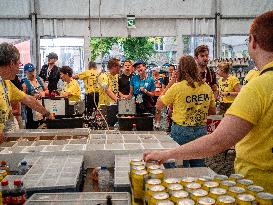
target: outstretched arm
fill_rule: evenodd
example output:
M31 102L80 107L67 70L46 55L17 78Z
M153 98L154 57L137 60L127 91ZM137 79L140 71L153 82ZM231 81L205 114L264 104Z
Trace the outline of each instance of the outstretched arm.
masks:
M233 146L247 135L248 132L252 129L253 125L249 122L238 117L231 115L227 115L222 121L213 133L204 136L200 138L178 147L173 149L159 152L152 152L144 153L144 160L147 161L152 160L156 160L162 163L170 158L175 159L187 160L190 159L198 159L208 157L214 155L223 151Z

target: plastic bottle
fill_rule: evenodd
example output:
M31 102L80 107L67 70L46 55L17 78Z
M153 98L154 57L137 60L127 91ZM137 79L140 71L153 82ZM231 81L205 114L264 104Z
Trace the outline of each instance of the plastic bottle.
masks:
M103 192L107 192L109 186L110 178L110 173L106 166L102 166L100 170L98 172L98 181L99 191Z
M137 131L136 126L136 124L133 124L132 131Z
M114 126L114 130L117 131L119 130L119 123L117 121Z
M25 175L28 171L30 168L27 162L28 161L22 160L19 165L18 167L19 171L19 175Z
M5 170L9 176L10 172L10 169L6 161L1 161L0 169L3 170Z
M17 179L18 180L14 180L14 190L12 190L11 195L11 204L14 205L23 205L25 203L26 199L26 191L23 185L23 182L21 180Z
M5 179L1 181L1 187L2 197L2 201L1 201L3 205L6 205L11 204L11 191L9 187L9 183L8 180Z

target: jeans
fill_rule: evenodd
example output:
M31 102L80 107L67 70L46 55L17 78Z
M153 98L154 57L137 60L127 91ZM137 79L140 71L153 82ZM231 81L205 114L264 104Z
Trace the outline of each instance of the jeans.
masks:
M182 145L194 140L198 138L207 134L207 127L205 126L182 126L175 123L173 123L171 129L171 136L175 142L176 141L179 145ZM183 163L183 167L203 167L205 166L204 161L204 159L193 159L189 160L184 160Z

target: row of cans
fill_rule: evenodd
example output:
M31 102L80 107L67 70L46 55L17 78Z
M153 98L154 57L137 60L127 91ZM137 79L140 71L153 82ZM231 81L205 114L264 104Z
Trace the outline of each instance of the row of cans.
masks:
M206 176L198 178L191 177L175 178L164 178L164 173L158 164L146 164L140 160L132 160L130 163L130 176L133 198L143 201L146 205L155 205L159 204L166 205L178 204L180 205L205 204L229 205L233 205L237 204L242 205L251 205L255 204L264 205L273 205L273 194L264 192L262 187L254 185L252 180L244 179L244 176L239 174L233 174L229 177L222 175L217 175L213 177Z

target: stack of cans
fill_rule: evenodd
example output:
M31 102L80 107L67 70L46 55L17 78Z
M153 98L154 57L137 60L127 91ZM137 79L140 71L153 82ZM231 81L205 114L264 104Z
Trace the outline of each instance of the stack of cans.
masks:
M160 166L156 164L146 164L140 160L132 160L130 163L131 167L130 174L132 192L133 204L158 205L216 205L273 205L273 194L265 192L262 187L254 185L252 180L245 179L243 175L237 174L233 174L229 177L222 175L216 175L213 177L206 176L197 178L193 177L171 178L165 178L164 173Z

